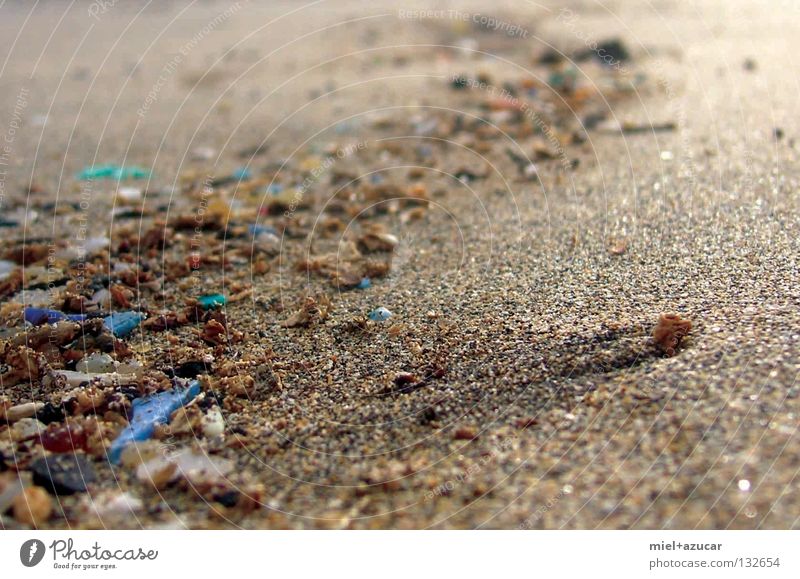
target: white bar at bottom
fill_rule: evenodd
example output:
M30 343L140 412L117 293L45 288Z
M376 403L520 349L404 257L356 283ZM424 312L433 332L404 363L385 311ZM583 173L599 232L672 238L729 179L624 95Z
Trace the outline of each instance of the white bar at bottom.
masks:
M797 532L773 531L469 531L179 531L4 531L0 540L0 566L5 577L57 577L98 576L120 578L169 577L180 572L185 577L285 577L403 578L416 577L526 577L567 576L662 577L800 577ZM42 543L45 551L36 566L26 567L21 559L36 556ZM30 539L42 542L31 548Z

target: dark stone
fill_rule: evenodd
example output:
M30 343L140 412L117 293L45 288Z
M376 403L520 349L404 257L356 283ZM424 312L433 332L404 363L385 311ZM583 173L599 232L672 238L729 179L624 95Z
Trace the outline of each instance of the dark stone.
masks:
M63 422L65 419L64 409L60 406L56 406L49 402L47 402L40 410L36 412L36 419L47 425L56 422Z
M467 88L468 84L468 80L466 77L460 76L453 79L451 83L451 87L456 90L461 90Z
M433 407L427 407L423 412L420 418L420 423L424 425L429 423L437 419L438 415L436 411Z
M179 365L174 368L174 375L181 378L194 378L203 373L209 371L205 363L201 361L189 361Z
M552 65L560 63L564 58L561 53L554 49L550 48L543 53L539 58L539 64Z
M239 497L239 492L235 490L229 490L218 494L214 496L214 500L222 505L226 507L234 507L237 505Z
M87 484L94 482L96 477L94 468L84 454L71 454L50 455L36 460L31 466L34 484L42 486L54 495L69 495L87 490Z
M203 410L209 410L211 407L216 406L222 407L223 402L224 398L224 393L211 390L205 392L205 397L197 405Z
M591 58L595 58L602 63L612 65L616 63L624 62L630 60L630 54L623 42L618 39L611 39L598 44L595 50L589 49L584 50L576 55L577 60L587 60Z

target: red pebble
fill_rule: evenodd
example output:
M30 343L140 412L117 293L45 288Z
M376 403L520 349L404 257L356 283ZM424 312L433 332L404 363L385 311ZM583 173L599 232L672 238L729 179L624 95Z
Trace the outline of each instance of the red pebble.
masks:
M47 450L56 453L72 452L76 450L85 450L86 438L84 430L79 426L70 424L48 428L40 437L42 446Z

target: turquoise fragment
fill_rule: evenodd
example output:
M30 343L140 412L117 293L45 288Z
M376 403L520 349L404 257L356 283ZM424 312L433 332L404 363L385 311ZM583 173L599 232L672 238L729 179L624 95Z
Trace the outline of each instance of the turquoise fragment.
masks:
M153 436L156 425L168 423L171 414L192 400L200 393L201 387L199 381L193 381L185 388L174 387L171 391L160 392L147 397L134 399L132 405L132 417L129 424L112 443L108 451L108 459L114 464L119 463L123 451L131 442L148 440Z
M252 173L245 167L240 167L235 170L232 175L234 179L241 180L250 180L252 177Z
M147 178L151 175L148 170L138 167L124 167L113 164L87 167L76 176L81 180L106 179L124 180L131 179L142 179Z
M210 295L203 296L198 299L198 303L206 310L214 308L223 306L227 303L227 299L224 295L220 294L212 294Z

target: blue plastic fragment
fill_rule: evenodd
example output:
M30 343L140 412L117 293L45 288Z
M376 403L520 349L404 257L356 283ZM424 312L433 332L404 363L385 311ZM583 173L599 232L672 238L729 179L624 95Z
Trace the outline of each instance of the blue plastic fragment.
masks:
M108 458L113 463L118 463L125 448L132 442L148 440L153 436L156 425L167 423L172 413L192 400L200 393L201 387L199 381L192 381L187 388L180 388L176 387L172 390L158 393L142 398L134 399L132 405L132 417L129 424L112 443L108 451Z
M118 338L122 338L128 335L137 327L145 317L142 313L130 311L124 312L116 312L104 318L104 326Z
M266 192L273 195L276 195L280 193L284 190L284 186L280 184L276 183L272 183L267 187Z
M368 316L370 320L375 321L384 321L390 318L392 314L386 307L380 307L370 312Z
M255 224L249 226L249 232L251 236L256 237L262 234L278 235L277 231L274 227L267 225L261 225Z
M364 277L359 283L356 287L358 288L356 289L367 289L372 286L371 285L371 281L369 277Z
M139 167L125 167L113 164L104 165L88 167L81 171L76 177L81 180L106 179L124 180L129 179L142 179L150 177L150 171Z
M24 317L25 321L36 326L42 325L46 323L53 324L63 320L79 321L83 321L88 317L84 314L65 314L59 311L45 308L26 307L24 311Z
M224 306L227 302L227 298L221 294L211 294L209 295L201 296L198 300L198 304L205 310Z
M240 167L235 170L232 174L233 178L239 180L248 180L252 178L252 173L245 167Z

